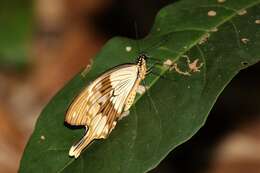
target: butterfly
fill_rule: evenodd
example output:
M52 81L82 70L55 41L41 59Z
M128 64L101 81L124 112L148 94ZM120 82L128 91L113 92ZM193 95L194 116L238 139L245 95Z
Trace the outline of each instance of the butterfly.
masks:
M133 63L123 64L115 67L107 71L102 74L89 85L81 91L81 93L74 99L69 107L65 117L65 122L71 125L79 126L81 125L85 126L86 131L85 134L80 141L73 145L72 146L69 151L69 156L73 157L78 158L83 150L95 139L104 139L108 137L111 132L115 127L118 121L125 116L134 102L137 91L140 86L142 80L144 80L147 73L148 72L146 62L148 57L144 54L140 54L137 59L137 63Z

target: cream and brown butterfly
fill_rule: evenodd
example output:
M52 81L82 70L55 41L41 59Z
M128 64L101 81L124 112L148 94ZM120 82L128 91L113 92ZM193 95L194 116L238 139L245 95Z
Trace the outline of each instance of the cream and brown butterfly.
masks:
M65 121L69 124L75 126L83 125L86 129L86 132L82 139L71 147L68 155L77 158L81 153L92 141L96 139L107 138L116 125L118 120L127 115L129 111L128 111L132 105L141 82L145 77L147 73L147 67L146 63L147 57L145 54L140 54L137 59L137 63L127 64L123 64L115 67L109 70L102 74L89 85L85 88L82 91L75 99L69 107L65 117Z

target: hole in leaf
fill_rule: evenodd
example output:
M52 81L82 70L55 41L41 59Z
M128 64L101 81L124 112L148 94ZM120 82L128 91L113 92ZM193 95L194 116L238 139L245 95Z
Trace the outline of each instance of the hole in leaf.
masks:
M240 63L244 66L248 66L250 64L247 62L242 62Z

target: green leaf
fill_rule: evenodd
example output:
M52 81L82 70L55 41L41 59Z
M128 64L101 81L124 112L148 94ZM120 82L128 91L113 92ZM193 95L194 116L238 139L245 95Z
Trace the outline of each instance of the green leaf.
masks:
M92 69L85 77L80 73L56 95L43 111L37 122L35 130L25 150L20 169L20 173L41 172L57 173L64 172L89 172L100 173L112 172L137 173L146 172L157 166L162 159L173 149L193 136L204 124L208 114L223 89L239 71L259 61L260 34L259 25L256 20L260 18L259 13L260 9L259 0L229 0L224 3L219 3L215 0L208 1L204 0L198 2L191 0L184 0L166 7L159 12L156 18L155 23L149 35L142 40L136 41L124 38L115 38L109 41L95 59ZM152 57L163 60L170 59L177 63L179 70L190 72L190 76L181 74L174 70L170 71L161 66L156 66L156 72L160 73L163 77L149 75L147 79L150 89L142 97L138 97L130 112L129 116L120 121L107 140L96 140L78 159L70 158L67 153L72 144L83 136L83 130L72 130L64 125L64 117L68 106L81 89L102 72L120 63L133 62L139 49L144 50ZM184 55L188 55L192 63L196 59L203 63L199 72L191 72ZM216 11L216 16L208 16L208 11ZM132 46L132 51L126 52L126 46Z
M32 1L30 0L21 1L17 0L2 0L0 3L0 61L0 68L15 68L16 70L23 69L27 65L29 61L28 56L29 47L32 31Z

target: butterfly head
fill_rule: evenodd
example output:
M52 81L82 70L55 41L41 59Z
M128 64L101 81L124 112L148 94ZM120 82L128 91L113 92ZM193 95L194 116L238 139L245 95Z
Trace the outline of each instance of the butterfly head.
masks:
M139 77L142 79L146 78L145 77L146 71L147 73L146 61L148 57L144 54L140 54L137 60L137 64L139 69Z

